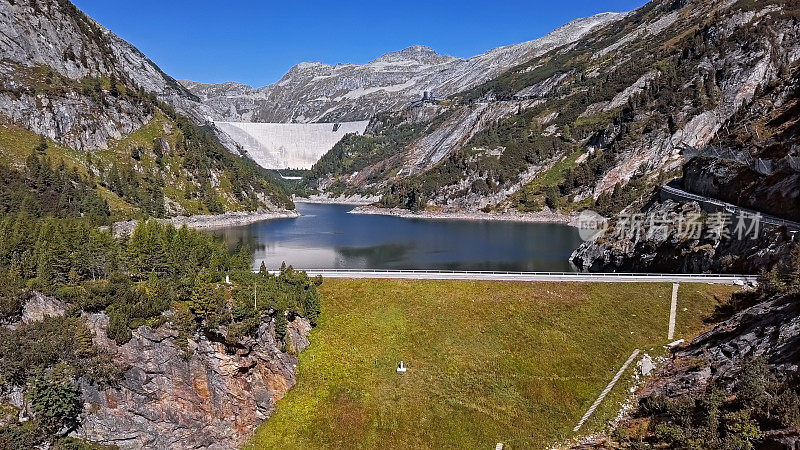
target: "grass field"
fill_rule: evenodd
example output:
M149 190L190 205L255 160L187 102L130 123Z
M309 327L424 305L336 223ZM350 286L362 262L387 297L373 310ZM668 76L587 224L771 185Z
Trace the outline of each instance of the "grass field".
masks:
M572 428L636 347L653 355L662 354L667 332L671 284L533 283L370 280L326 280L322 287L323 311L318 327L311 332L311 346L301 354L297 385L278 404L274 415L255 432L250 448L492 448L497 441L506 443L507 448L539 448L573 436ZM733 287L698 285L681 285L676 339L697 334L717 300L729 297ZM630 369L581 432L597 430L617 412L632 381ZM394 370L401 359L407 363L408 373L399 376Z

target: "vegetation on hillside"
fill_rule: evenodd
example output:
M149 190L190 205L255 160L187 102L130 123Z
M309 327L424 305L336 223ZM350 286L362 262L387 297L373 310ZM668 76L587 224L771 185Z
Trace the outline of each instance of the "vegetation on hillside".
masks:
M0 389L23 388L34 419L20 424L15 418L0 422L0 448L30 448L63 435L77 425L82 408L78 380L100 385L114 384L125 369L95 346L83 313L103 312L109 317L106 335L121 345L131 339L133 331L143 325L157 327L168 322L180 332L179 344L189 353L188 341L198 334L219 335L225 344L232 345L255 332L261 323L274 317L285 323L287 316L299 315L315 321L321 311L316 288L320 281L285 266L278 275L251 272L251 251L242 247L229 252L224 243L208 234L148 221L141 223L129 238L120 240L99 229L89 219L39 217L25 209L0 219L0 273L4 282L0 289L0 324L14 327L0 326ZM34 295L54 297L69 307L66 315L29 323L20 323L24 305ZM258 304L253 301L253 290L258 292ZM232 284L223 282L227 274Z
M426 128L426 124L409 122L405 121L401 115L384 114L374 117L371 123L379 125L377 130L360 135L352 134L347 135L316 163L305 177L305 181L311 185L315 185L322 179L344 175L349 175L371 165L385 160L395 155L415 138Z
M15 126L0 126L0 161L12 167L20 167L31 152L49 156L54 164L63 162L67 168L88 176L100 195L107 199L116 218L127 218L135 215L161 217L183 214L218 214L229 211L252 211L261 208L294 208L285 188L277 176L262 168L249 158L231 154L219 141L209 125L199 126L153 95L136 86L122 74L113 71L108 74L76 80L65 77L46 66L13 66L10 83L0 83L0 92L19 98L24 95L57 99L79 96L86 100L88 116L75 118L77 122L91 120L117 108L136 115L145 125L119 140L109 142L109 148L78 151Z
M56 164L47 156L39 156L39 152L33 152L25 161L25 169L21 171L14 170L5 165L0 164L0 214L25 212L34 216L50 216L63 218L72 217L86 217L92 224L107 224L110 214L108 202L97 193L95 182L80 174L76 168L69 169L63 161Z
M369 130L363 135L348 134L339 142L314 165L309 173L305 175L302 184L307 189L306 193L324 188L325 193L331 196L358 194L375 194L377 189L370 187L366 188L353 186L348 177L354 173L364 171L363 185L372 186L395 174L401 161L398 157L402 154L403 150L426 132L433 130L449 117L450 111L446 110L429 120L418 120L411 117L408 111L397 113L380 113L372 119Z

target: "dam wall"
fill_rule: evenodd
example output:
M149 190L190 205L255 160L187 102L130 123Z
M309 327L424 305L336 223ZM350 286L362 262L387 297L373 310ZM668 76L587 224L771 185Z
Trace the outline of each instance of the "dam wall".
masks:
M215 122L216 127L225 133L244 149L256 163L267 169L309 169L326 153L348 133L363 134L370 121L359 121L357 122L297 124L274 123Z

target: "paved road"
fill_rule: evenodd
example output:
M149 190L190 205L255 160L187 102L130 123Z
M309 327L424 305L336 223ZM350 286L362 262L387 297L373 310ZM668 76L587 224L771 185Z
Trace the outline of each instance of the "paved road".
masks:
M488 281L523 281L527 282L540 281L565 282L652 282L687 283L740 284L758 282L758 276L701 274L697 275L685 274L633 274L609 273L572 273L550 272L468 272L446 271L389 271L345 270L341 269L331 270L320 270L310 269L306 272L311 276L320 275L325 278L409 279L428 280L465 280Z
M686 201L695 201L706 204L715 209L736 215L740 214L744 214L748 216L760 215L760 221L765 224L776 226L785 226L792 231L800 231L800 223L791 221L766 214L742 207L716 199L695 194L670 186L661 186L661 193L662 198L667 198L680 199Z

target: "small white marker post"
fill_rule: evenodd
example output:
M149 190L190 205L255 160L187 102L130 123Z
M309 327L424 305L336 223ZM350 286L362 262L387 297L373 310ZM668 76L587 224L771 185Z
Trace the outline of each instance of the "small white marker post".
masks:
M406 373L407 369L404 364L404 361L401 360L399 365L397 369L397 373L402 374L402 373Z
M677 300L679 285L678 283L674 283L673 286L671 301L669 322L667 339L671 341L674 339L675 326L677 305Z

